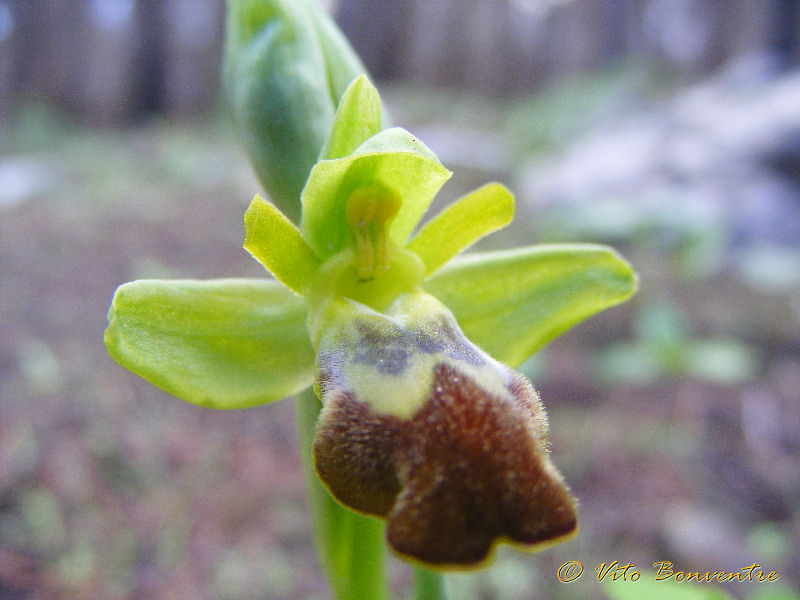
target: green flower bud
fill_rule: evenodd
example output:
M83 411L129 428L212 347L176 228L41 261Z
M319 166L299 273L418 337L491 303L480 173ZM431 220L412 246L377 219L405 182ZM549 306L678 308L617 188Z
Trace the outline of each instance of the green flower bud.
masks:
M228 0L227 33L224 66L224 89L257 175L273 202L296 224L300 216L300 194L312 167L317 160L328 136L339 100L351 81L366 70L346 40L324 12L311 5L308 0Z

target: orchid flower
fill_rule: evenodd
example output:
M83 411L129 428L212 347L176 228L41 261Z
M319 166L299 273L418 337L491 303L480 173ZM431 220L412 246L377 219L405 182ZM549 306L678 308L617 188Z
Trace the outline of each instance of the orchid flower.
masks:
M629 264L608 247L586 244L529 246L510 250L459 255L478 239L507 225L513 219L514 197L504 186L492 182L466 195L420 226L429 205L451 174L428 147L403 128L389 128L377 91L364 75L360 60L330 19L309 0L228 0L224 90L268 200L257 194L244 215L245 247L273 277L260 279L142 280L120 285L111 304L105 342L110 354L121 364L174 396L213 409L242 409L297 395L298 429L317 546L336 600L387 599L383 541L414 564L416 600L442 600L444 587L438 569L481 567L501 540L532 551L567 539L577 532L577 502L549 456L547 414L531 382L513 370L553 338L589 316L629 299L638 284Z
M637 284L630 266L611 249L595 245L530 246L506 251L457 255L481 237L511 222L514 198L502 184L489 184L467 195L418 228L425 211L450 174L430 149L403 128L382 129L380 100L376 89L361 75L344 92L320 160L313 167L301 194L302 218L300 228L258 194L245 214L245 247L275 278L259 280L171 281L143 280L119 286L111 306L105 340L111 355L123 365L175 396L210 408L237 409L272 402L312 386L323 404L313 440L313 461L319 477L333 497L351 510L387 520L386 539L395 552L426 565L468 567L483 563L498 540L534 550L567 539L577 531L576 501L549 456L547 415L537 393L526 377L512 370L552 338L591 314L629 298Z

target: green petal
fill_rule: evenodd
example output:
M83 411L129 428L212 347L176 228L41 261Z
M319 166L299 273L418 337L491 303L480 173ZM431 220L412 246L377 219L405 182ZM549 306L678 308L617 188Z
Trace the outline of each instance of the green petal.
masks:
M377 91L363 74L351 83L343 95L335 116L331 132L321 154L321 159L334 159L343 157L353 153L366 140L381 130L381 102Z
M631 266L611 249L600 245L565 244L533 246L508 251L474 254L456 259L426 281L424 288L450 308L467 337L495 358L512 366L518 366L545 344L579 322L604 309L623 302L637 290L637 280Z
M279 281L298 294L303 295L308 285L316 273L321 263L312 249L302 237L297 227L275 207L257 194L244 214L245 234L244 248L254 256Z
M341 159L319 161L312 170L302 195L303 213L301 228L303 235L323 260L342 249L348 242L348 225L345 213L345 204L349 194L359 187L374 186L386 188L402 199L402 204L390 227L389 234L392 240L399 245L403 245L438 191L451 174L438 160L430 150L405 130L394 128L379 133L368 140L357 149L356 153Z
M192 403L219 409L236 409L274 401L295 393L309 385L313 381L315 356L311 348L305 326L306 303L275 281L222 279L209 281L179 280L142 280L124 284L117 289L108 315L109 325L105 333L105 342L109 352L119 363L167 392Z
M449 206L424 226L406 247L417 254L425 262L427 274L431 274L463 250L490 233L509 224L513 218L514 208L514 197L503 185L492 183L479 188Z

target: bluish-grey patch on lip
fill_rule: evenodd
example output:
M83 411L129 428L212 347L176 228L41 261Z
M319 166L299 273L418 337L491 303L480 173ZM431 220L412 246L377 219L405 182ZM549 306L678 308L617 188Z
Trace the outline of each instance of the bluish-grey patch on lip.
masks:
M433 354L443 353L451 358L475 366L485 365L485 360L458 329L456 324L443 316L436 319L430 324L412 329L406 329L396 326L376 327L372 324L364 321L355 322L356 340L356 350L353 356L354 362L374 366L381 374L399 375L408 368L409 360L414 353Z
M375 366L379 373L397 375L405 371L408 365L408 359L414 352L407 333L398 327L392 328L377 328L363 321L357 321L355 325L356 333L356 350L353 358L354 362Z

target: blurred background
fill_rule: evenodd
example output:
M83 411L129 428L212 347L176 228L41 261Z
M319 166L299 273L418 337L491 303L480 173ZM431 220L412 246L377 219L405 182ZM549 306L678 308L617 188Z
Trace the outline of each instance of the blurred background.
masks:
M522 367L540 390L551 417L553 458L581 501L581 533L576 540L533 556L502 548L490 569L448 577L454 599L604 599L616 593L594 579L598 563L633 563L642 571L659 559L685 571L736 571L755 562L782 575L777 584L731 583L725 588L735 599L798 599L800 572L800 4L795 0L342 0L325 2L370 69L396 122L420 136L454 173L434 208L493 178L517 194L518 217L510 229L481 243L483 250L525 243L583 241L613 244L631 260L640 275L641 291L631 302L595 317L551 344ZM222 0L0 0L0 600L77 598L324 599L328 595L311 546L291 401L235 412L212 412L169 397L115 364L101 344L106 311L116 285L139 277L262 277L263 269L241 249L243 209L259 189L219 100L219 65L225 10ZM409 568L393 559L390 573L399 597L409 597ZM583 562L584 576L570 584L559 583L555 571L569 559Z

